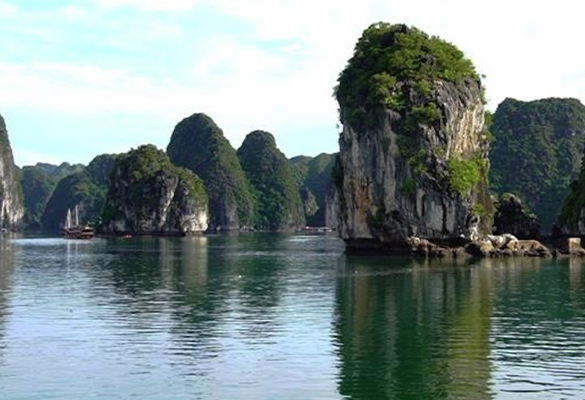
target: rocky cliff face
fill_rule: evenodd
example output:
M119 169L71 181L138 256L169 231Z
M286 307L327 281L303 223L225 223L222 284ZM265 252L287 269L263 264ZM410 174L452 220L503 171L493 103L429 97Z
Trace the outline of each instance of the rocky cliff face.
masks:
M208 229L208 199L201 179L190 171L172 165L166 154L151 145L145 145L118 157L111 179L105 206L104 205L102 232L114 234L126 233L143 234L178 235L200 233Z
M337 228L349 249L368 247L383 248L402 245L408 237L415 236L436 239L446 239L491 232L493 209L487 189L488 143L484 123L484 110L481 85L472 65L453 46L404 25L377 24L368 28L356 46L354 56L340 76L336 93L340 106L340 117L344 127L339 139L340 153L333 175L336 190L329 197L328 215L337 214ZM404 65L412 68L405 72Z
M20 182L18 175L17 169L15 165L6 127L3 117L0 114L0 227L4 229L15 230L20 230L24 211Z

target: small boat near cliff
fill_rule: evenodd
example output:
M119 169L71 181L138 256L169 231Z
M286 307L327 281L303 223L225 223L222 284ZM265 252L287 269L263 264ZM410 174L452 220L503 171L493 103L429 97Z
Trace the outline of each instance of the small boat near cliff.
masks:
M94 237L94 230L91 226L79 224L78 206L75 206L74 212L72 216L71 208L67 210L66 220L61 232L64 237L70 239L90 239Z

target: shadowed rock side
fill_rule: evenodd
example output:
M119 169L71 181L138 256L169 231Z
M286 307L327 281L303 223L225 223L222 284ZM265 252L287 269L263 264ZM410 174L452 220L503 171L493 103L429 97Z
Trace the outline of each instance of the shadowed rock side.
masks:
M175 127L167 150L170 160L176 165L189 169L202 179L209 197L210 218L209 223L209 231L246 229L252 226L254 219L254 203L249 183L242 169L235 150L224 136L222 131L211 118L204 114L197 113L183 120Z
M507 193L503 193L497 200L495 204L496 211L494 217L494 234L499 235L508 233L513 235L520 239L534 239L540 237L540 226L536 216L524 205L519 197L513 194Z
M335 162L336 154L330 154L322 153L314 157L300 156L294 157L289 160L294 175L300 189L300 193L304 208L307 225L315 227L329 226L326 221L326 194L328 189L331 184L331 175L333 166Z
M0 114L0 228L10 230L20 230L21 228L24 211L21 186L17 168L14 163L13 155L9 140L5 122Z
M204 232L208 226L208 200L202 180L190 171L173 165L166 154L152 145L144 145L118 157L111 178L107 197L102 217L103 223L101 230L103 233L114 234L130 233L135 234L181 235Z
M578 179L571 183L570 187L570 191L563 203L557 225L554 233L557 235L585 236L585 162L582 163ZM585 161L585 156L583 160Z
M276 146L274 138L270 133L262 131L254 131L247 135L237 153L243 168L253 188L255 194L257 205L256 217L254 227L261 230L280 231L289 231L305 227L304 209L299 193L299 188L288 161L284 155Z
M340 154L332 176L336 190L330 194L330 212L338 215L337 228L349 251L367 249L392 251L405 245L407 237L450 240L463 236L468 238L491 233L493 206L487 190L488 150L487 133L484 128L484 103L480 80L471 63L453 46L412 27L380 23L368 27L356 45L354 55L340 76L336 94L340 107L340 118L344 128L339 139Z
M518 195L536 215L541 223L543 235L549 234L560 213L563 201L570 192L569 184L578 178L585 140L585 107L578 99L564 98L549 98L526 102L508 98L499 104L494 114L490 130L494 138L490 151L490 189L499 194L508 192Z

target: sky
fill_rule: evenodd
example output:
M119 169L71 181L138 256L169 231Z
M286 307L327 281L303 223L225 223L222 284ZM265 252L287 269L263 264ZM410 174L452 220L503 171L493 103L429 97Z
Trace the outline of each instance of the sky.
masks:
M194 113L204 112L215 121L236 150L248 133L259 128L274 134L279 149L289 158L298 155L314 156L338 151L339 122L333 88L363 30L375 22L406 23L454 44L473 61L486 89L488 108L493 111L506 96L526 101L549 97L573 97L585 102L585 53L580 42L584 32L580 2L574 0L534 1L493 0L487 3L458 0L169 0L0 0L0 113L5 119L16 164L20 166L44 162L58 164L65 162L86 164L99 154L124 152L149 142L165 150L176 124Z

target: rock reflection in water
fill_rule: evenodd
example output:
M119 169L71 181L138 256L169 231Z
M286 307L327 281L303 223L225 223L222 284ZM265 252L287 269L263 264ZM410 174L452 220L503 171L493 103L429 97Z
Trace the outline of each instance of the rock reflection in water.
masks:
M488 269L464 266L442 265L440 261L424 262L392 258L366 258L350 257L341 265L337 284L336 337L341 366L339 384L341 394L356 399L436 399L444 398L481 399L491 398L489 383L491 369L489 336L490 332L490 278Z

